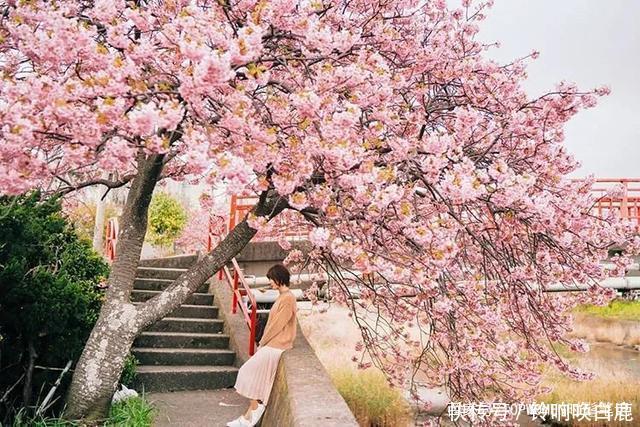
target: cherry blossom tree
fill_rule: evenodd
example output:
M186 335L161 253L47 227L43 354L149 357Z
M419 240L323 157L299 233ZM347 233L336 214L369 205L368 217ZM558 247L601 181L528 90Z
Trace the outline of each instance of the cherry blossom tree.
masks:
M530 396L538 388L540 363L549 362L576 375L549 345L556 342L583 347L564 338L571 319L566 312L578 298L550 296L542 292L550 283L594 283L582 300L599 301L611 296L594 284L608 274L599 263L610 244L626 241L628 228L614 220L603 221L591 215L590 181L572 182L565 177L578 166L563 146L563 125L582 108L592 107L606 88L582 92L567 82L533 99L521 87L531 55L503 65L485 58L486 46L474 38L488 4L463 1L460 9L448 10L444 1L392 0L136 0L0 1L1 101L0 181L3 194L18 194L34 188L65 194L90 186L129 187L117 251L102 312L76 368L68 398L67 417L91 419L104 415L133 339L145 328L169 313L249 242L259 227L286 209L298 211L314 226L312 260L337 268L352 268L368 274L366 280L342 281L333 298L353 308L364 337L361 347L396 385L416 377L428 385L445 384L456 398L472 400L494 396L512 400ZM260 197L253 211L218 245L160 295L137 307L129 301L146 227L149 202L157 182L168 177L212 184L225 182L229 192L252 191ZM356 307L377 313L383 321L367 324ZM418 339L407 331L420 328ZM359 291L360 299L352 299L353 288Z

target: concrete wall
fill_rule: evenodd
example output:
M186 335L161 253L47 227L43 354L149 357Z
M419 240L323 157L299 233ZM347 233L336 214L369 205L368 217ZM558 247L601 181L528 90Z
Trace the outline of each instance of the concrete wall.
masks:
M287 252L282 249L277 242L250 242L236 258L237 262L245 274L249 274L257 276L265 276L269 268L276 263L280 263L285 259ZM292 243L292 247L307 252L310 250L309 242L297 241Z
M300 325L293 349L285 351L281 357L274 384L266 411L259 425L263 427L358 427L358 424L343 398L339 394L333 385L329 376L301 331ZM230 335L230 346L236 353L236 366L240 366L249 359L248 349L249 337L249 330L241 314L231 314L232 291L228 285L213 278L210 287L215 296L214 302L220 309L220 316L225 322L225 333Z

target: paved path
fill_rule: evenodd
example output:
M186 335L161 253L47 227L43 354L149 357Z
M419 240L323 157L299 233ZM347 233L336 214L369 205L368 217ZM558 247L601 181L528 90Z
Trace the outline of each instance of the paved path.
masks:
M234 389L223 389L221 390L173 392L163 393L150 393L145 396L157 409L155 420L153 424L154 427L226 427L226 423L236 418L244 412L248 406L249 400L236 393Z

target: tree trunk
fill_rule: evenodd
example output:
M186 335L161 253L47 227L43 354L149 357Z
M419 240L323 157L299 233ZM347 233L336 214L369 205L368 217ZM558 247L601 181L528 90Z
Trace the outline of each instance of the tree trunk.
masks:
M235 227L217 247L175 280L173 284L159 295L137 307L129 302L146 228L148 208L153 191L162 167L160 159L143 161L133 182L122 217L122 224L115 259L109 279L109 286L99 319L91 334L86 346L75 370L68 396L65 418L70 419L97 420L105 417L124 365L124 361L136 336L148 326L154 323L183 303L188 297L217 271L225 265L247 245L256 232L244 220ZM273 191L263 193L253 211L257 215L273 218L288 206L286 200Z
M143 328L153 324L174 310L187 299L190 295L219 270L230 262L232 258L239 254L255 235L256 231L248 225L245 219L233 228L220 244L185 272L180 275L171 285L160 294L149 300L140 307L139 314L139 320ZM258 203L251 211L257 216L263 216L270 220L276 216L288 206L286 198L281 197L274 191L263 192Z
M250 241L256 233L256 230L249 227L245 219L234 228L219 245L201 259L187 271L178 277L165 291L149 300L139 308L139 320L143 328L151 325L168 314L184 302L188 297L217 271L232 260ZM251 211L257 216L264 216L271 220L287 207L287 201L274 192L269 193L264 192L258 203Z
M26 373L25 378L25 382L23 388L23 406L26 408L31 405L32 393L33 374L35 366L35 362L38 356L36 352L35 346L32 337L28 342L28 364Z
M132 182L122 216L116 254L109 277L105 301L102 306L99 318L91 333L86 345L75 369L67 397L67 405L64 416L69 419L77 419L92 420L104 418L109 407L110 400L116 388L125 359L134 340L140 329L137 319L137 309L129 302L147 226L147 214L153 191L160 176L163 166L163 155L152 155L147 158L142 155L138 160L138 173Z
M109 409L111 398L117 386L128 353L137 333L135 325L135 307L128 303L110 306L108 310L103 310L98 321L94 327L76 367L67 399L67 407L65 411L65 418L76 420L81 419L88 421L104 419Z

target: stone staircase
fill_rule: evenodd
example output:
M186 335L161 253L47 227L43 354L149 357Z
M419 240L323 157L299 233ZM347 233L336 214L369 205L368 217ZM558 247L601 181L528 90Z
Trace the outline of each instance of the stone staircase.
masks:
M218 318L218 308L214 303L213 297L205 285L188 298L185 303L142 333L135 341L132 352L139 362L135 387L138 391L159 392L189 390L207 390L227 388L234 385L238 369L234 365L236 353L229 349L229 336L224 334L224 322ZM138 270L131 299L134 304L143 302L158 294L183 272L197 260L195 255L142 260Z

